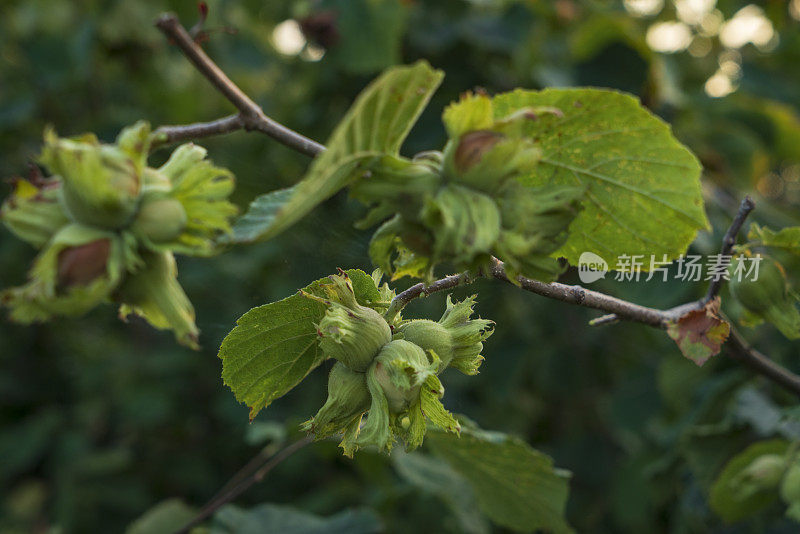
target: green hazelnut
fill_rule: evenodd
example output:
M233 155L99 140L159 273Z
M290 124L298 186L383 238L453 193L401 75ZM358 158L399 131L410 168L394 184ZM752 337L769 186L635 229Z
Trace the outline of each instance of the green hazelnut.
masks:
M150 194L143 197L139 210L133 223L131 229L134 233L155 243L164 243L176 239L183 231L187 223L187 214L180 201L160 194Z
M328 379L328 396L326 402L313 418L303 424L303 428L314 433L316 439L321 439L336 433L344 431L354 418L359 417L370 407L370 395L367 385L365 373L353 371L341 362L336 362L331 370Z

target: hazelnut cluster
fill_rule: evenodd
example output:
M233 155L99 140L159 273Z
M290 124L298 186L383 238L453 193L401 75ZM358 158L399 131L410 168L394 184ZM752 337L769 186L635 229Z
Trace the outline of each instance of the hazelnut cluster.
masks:
M573 186L535 187L526 182L537 167L541 154L534 140L522 133L523 122L535 119L537 110L520 110L508 117L496 119L492 116L491 100L483 95L467 95L451 107L454 111L445 113L445 122L450 138L442 152L432 151L420 153L411 160L386 155L365 175L351 184L351 196L372 207L360 225L366 227L384 221L372 237L369 254L374 263L394 278L409 276L431 280L436 264L446 262L458 270L480 268L496 256L503 260L512 280L519 274L547 281L556 278L563 268L552 256L566 241L568 227L579 211L586 188Z
M323 286L325 297L304 293L307 297L325 303L326 311L318 326L319 347L327 357L337 360L329 374L327 401L314 417L303 425L319 439L341 433L343 437L340 445L348 457L364 446L374 446L381 450L390 450L397 439L403 442L409 451L422 443L426 427L426 420L448 431L458 432L461 426L443 406L440 400L445 390L437 376L448 366L470 375L476 374L483 359L481 355L483 343L492 333L493 321L472 318L474 296L456 304L448 298L446 310L439 321L398 319L391 327L380 313L357 302L349 276L343 273L329 277L331 283Z
M45 131L45 142L39 161L51 174L50 178L17 179L14 193L3 204L0 217L9 230L41 251L30 268L28 284L0 292L0 301L9 308L12 319L25 323L45 320L54 315L81 315L101 302L111 300L121 304L120 313L123 318L130 313L141 315L157 328L172 329L180 343L196 348L198 332L194 322L194 309L178 282L174 253L205 256L216 252L215 237L230 230L229 219L238 211L227 199L234 187L232 173L209 163L203 148L189 143L178 147L165 164L158 168L147 167L147 162L152 136L148 123L140 122L123 130L113 144L103 144L92 134L60 139L52 130Z

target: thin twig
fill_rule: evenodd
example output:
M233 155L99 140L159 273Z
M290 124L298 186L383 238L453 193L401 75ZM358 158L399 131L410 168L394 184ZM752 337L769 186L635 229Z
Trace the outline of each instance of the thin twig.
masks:
M757 373L782 386L786 389L800 396L800 377L779 365L762 353L755 349L731 326L729 337L725 345L726 351L730 357L737 360L751 368Z
M162 126L156 129L154 133L154 140L150 147L154 149L166 145L233 132L244 128L244 122L240 114L236 114L213 121L197 123L188 125Z
M755 206L754 202L749 196L745 196L741 203L736 216L729 227L723 238L723 242L716 267L718 269L730 263L730 256L740 230L746 219ZM713 279L708 288L707 293L703 300L706 304L718 295L724 280L722 276L718 276Z
M395 296L390 303L385 316L387 321L391 323L398 313L413 299L423 296L427 296L435 292L454 288L460 285L468 284L473 280L469 273L463 273L445 277L429 284L419 283L412 286Z
M276 450L271 444L270 446L263 448L254 456L236 473L229 479L227 483L218 490L218 492L211 497L208 502L212 502L224 495L243 480L253 475L267 461L281 449Z
M156 25L170 40L176 44L191 63L239 110L243 128L248 131L259 131L268 135L279 142L292 149L312 157L324 151L324 146L298 133L267 117L261 108L249 97L218 67L195 41L172 13L165 13L158 18ZM182 133L176 133L176 126L171 127L173 135L185 138ZM190 125L185 127L196 131L198 125Z
M204 506L197 515L175 532L174 534L187 534L193 527L198 525L215 513L219 508L235 499L254 484L263 480L270 471L289 457L294 453L312 442L312 438L308 436L293 442L279 451L268 460L262 467L227 491L215 497Z
M608 314L590 320L588 324L590 326L603 326L618 323L620 318L615 314Z

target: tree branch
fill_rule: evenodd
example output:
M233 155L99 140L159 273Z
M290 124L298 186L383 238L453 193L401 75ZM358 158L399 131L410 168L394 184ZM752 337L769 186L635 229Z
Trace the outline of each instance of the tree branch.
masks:
M555 282L547 283L519 276L515 281L510 280L505 271L503 262L493 257L491 266L484 272L476 274L465 273L449 276L435 281L428 285L419 283L398 294L392 301L386 314L387 320L391 320L411 301L416 298L470 283L479 277L495 278L516 285L522 289L549 298L576 305L613 313L615 320L620 318L664 329L667 323L675 318L674 309L664 311L639 305L576 285L572 286Z
M192 38L173 13L165 13L158 18L156 25L168 38L178 46L186 57L238 110L242 128L248 131L261 131L289 148L312 157L324 151L324 146L298 133L267 117L261 108L251 99L224 73ZM172 135L179 139L186 139L188 134L179 130L183 128L196 132L207 133L203 128L220 121L182 127L169 127ZM222 121L230 121L227 126L233 126L232 118L222 119ZM207 135L223 132L217 131Z
M771 360L766 356L750 346L747 342L733 326L732 322L726 318L731 327L730 334L724 346L727 354L732 358L737 360L800 397L800 377ZM751 211L756 207L751 197L747 196L741 202L737 213L724 236L717 267L730 260L725 258L730 256L738 234ZM724 279L720 277L711 282L705 296L701 299L663 311L648 309L662 315L663 321L661 325L652 325L664 327L666 323L679 318L690 311L702 308L719 294ZM596 326L614 323L620 319L621 314L614 313L591 320L589 325ZM625 319L649 324L642 320L646 315L636 312Z
M744 222L750 213L755 207L753 200L747 195L741 202L737 213L723 238L720 254L716 265L717 269L730 262L730 256L738 234ZM691 311L702 308L718 295L724 280L723 276L712 280L705 296L698 300L668 310L670 317L666 320L674 320ZM590 320L590 326L599 326L616 322L620 319L615 313Z
M514 281L510 280L505 272L503 264L499 259L493 257L493 263L488 272L492 277L512 283L516 282L521 288L545 297L568 303L612 313L619 318L660 328L664 328L666 324L673 316L671 310L663 311L639 305L599 292L590 290L577 285L572 286L556 282L546 283L520 276Z
M568 303L613 313L594 320L591 324L615 322L621 319L664 329L670 322L678 319L690 311L705 307L705 298L664 310L646 307L581 287L557 283L546 283L519 276L516 281L518 287L545 297ZM731 333L724 347L729 356L748 366L756 372L800 397L800 377L751 347L731 324ZM481 276L494 278L513 283L508 277L500 260L493 258L493 262L487 273L471 276L467 273L449 276L433 282L427 286L421 282L400 293L393 299L387 312L387 320L391 320L410 302L416 298L470 283Z

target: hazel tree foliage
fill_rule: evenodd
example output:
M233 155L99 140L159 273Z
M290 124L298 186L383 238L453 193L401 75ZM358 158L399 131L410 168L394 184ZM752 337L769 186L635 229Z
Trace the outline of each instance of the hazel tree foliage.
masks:
M659 311L555 280L586 251L608 259L625 254L645 254L672 260L685 253L699 231L710 227L704 208L698 159L673 136L669 125L642 106L635 97L617 91L593 88L517 90L495 95L467 92L441 112L447 143L413 155L401 155L401 146L445 75L424 61L388 69L362 91L323 147L273 122L212 63L174 18L165 17L158 24L237 107L239 115L212 123L155 129L143 121L122 130L114 143L103 143L91 134L64 138L47 129L38 163L45 174L16 180L14 191L4 202L0 216L10 231L39 250L24 284L4 290L0 297L12 320L27 323L80 315L104 303L118 304L120 316L139 315L155 327L172 330L179 343L196 348L199 340L192 303L179 284L175 255L208 257L234 245L245 246L284 233L321 203L342 190L364 206L364 217L353 224L372 233L368 252L375 271L345 270L311 283L283 299L244 312L220 346L222 381L249 410L250 420L301 383L315 369L331 359L325 403L300 426L312 440L336 439L346 457L366 448L388 453L399 446L410 452L430 440L429 449L474 488L477 505L493 521L516 530L570 531L564 517L569 473L555 467L550 458L512 437L479 429L468 418L448 411L443 372L450 367L477 380L482 361L493 358L490 339L495 323L480 316L477 295L457 302L448 297L439 319L407 317L404 307L416 298L470 283L478 277L495 278L544 296L607 312L601 322L628 320L664 329L685 356L700 365L726 347L759 373L798 395L800 379L745 344L720 311L720 283L712 283L705 298ZM152 148L243 128L261 131L313 157L306 174L290 188L263 193L241 217L228 199L235 186L232 174L207 160L205 149L190 142L177 147L158 169L147 165ZM755 282L731 283L730 294L746 312L747 323L768 322L791 340L800 337L797 294L778 255L800 256L800 228L771 229L753 224L745 241L737 244L737 235L754 204L746 198L722 245L722 255L734 255L730 270L745 258L763 255L762 276ZM781 443L746 450L727 465L711 492L711 504L722 517L737 517L781 499L790 518L800 520L796 447ZM390 285L405 277L419 282L400 292ZM446 267L460 273L438 278Z

